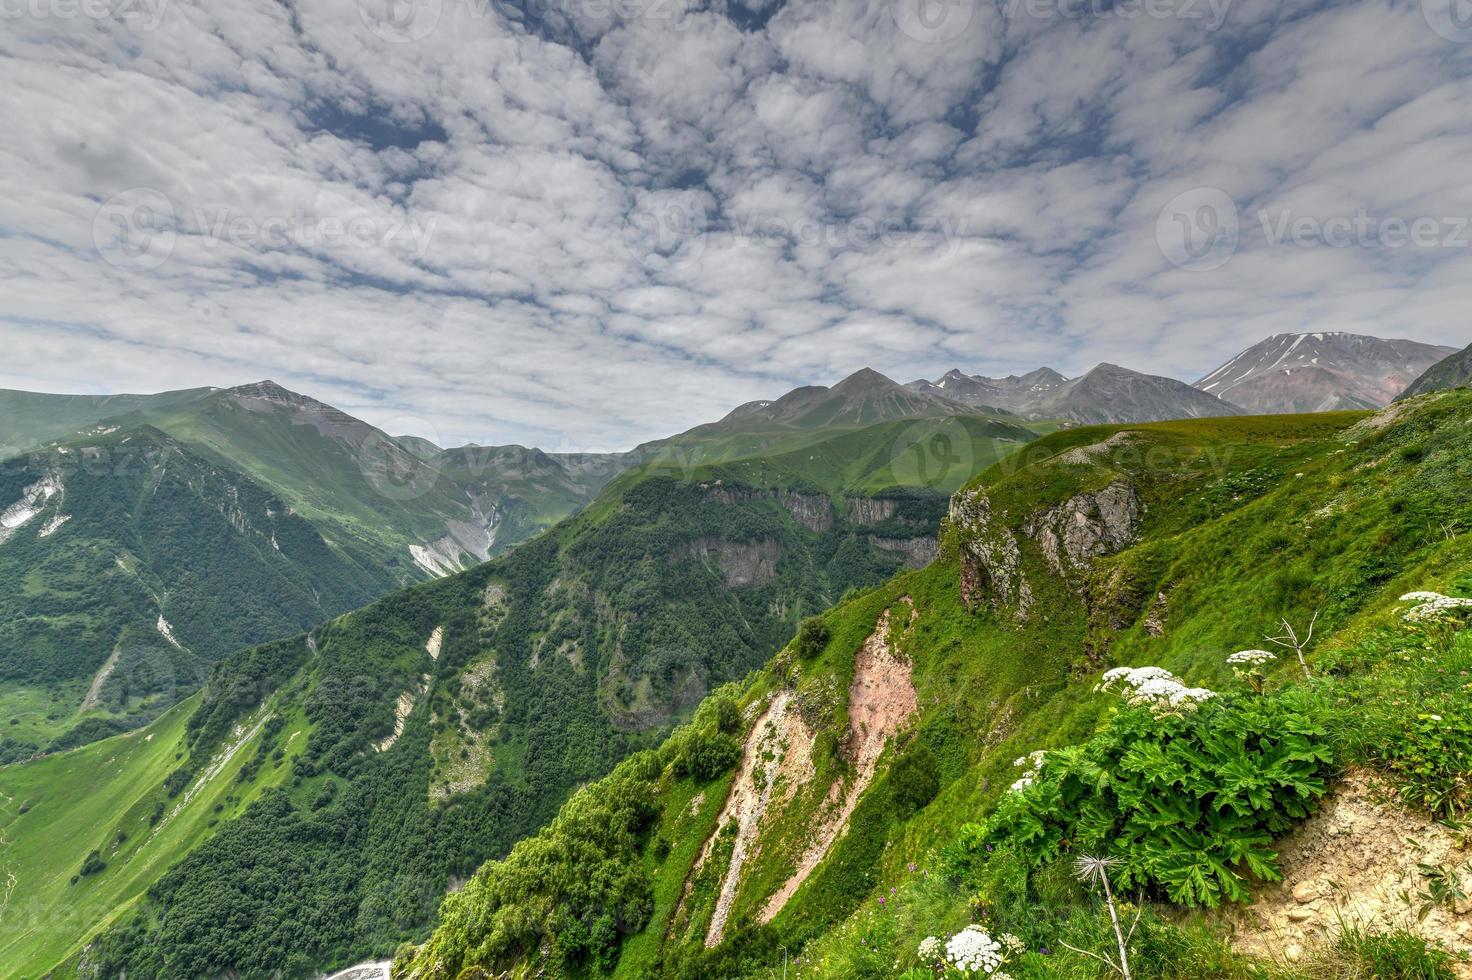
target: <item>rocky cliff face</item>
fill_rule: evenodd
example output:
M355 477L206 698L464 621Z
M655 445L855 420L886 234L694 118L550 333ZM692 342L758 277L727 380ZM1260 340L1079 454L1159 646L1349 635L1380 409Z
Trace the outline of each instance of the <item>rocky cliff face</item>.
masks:
M933 537L887 538L869 534L868 539L870 546L882 552L903 556L904 566L914 569L923 568L936 558L939 548L937 539Z
M772 499L782 506L799 525L816 534L825 533L832 528L833 520L832 502L826 495L789 490L761 490L744 487L730 487L712 483L707 490L707 499L725 506L734 506L763 499Z
M851 523L861 526L871 526L879 524L893 517L899 508L896 500L884 498L858 497L845 497Z
M1055 572L1063 576L1086 570L1094 557L1116 552L1134 540L1137 531L1142 509L1138 496L1128 483L1117 481L1100 491L1080 494L1061 505L1030 518L1025 526L1027 534L1039 544L1045 559Z
M782 552L780 543L769 538L754 542L734 542L716 537L706 537L690 542L687 553L702 557L715 556L721 567L727 589L763 584L776 579L776 567Z
M1034 595L1023 568L1022 544L1035 545L1049 569L1080 593L1089 590L1088 574L1096 558L1119 551L1136 540L1144 508L1133 486L1118 480L1101 490L1078 494L1059 505L1029 515L1017 526L998 513L984 488L972 487L953 497L948 520L957 535L961 554L961 596L966 607L973 611L983 604L1012 613L1019 622L1027 617Z
M983 488L973 487L959 492L952 500L948 521L958 535L961 552L961 596L966 609L973 611L985 603L1000 611L1005 608L1014 609L1018 620L1025 618L1030 607L1032 592L1021 570L1021 553L1016 537L993 512L992 502Z

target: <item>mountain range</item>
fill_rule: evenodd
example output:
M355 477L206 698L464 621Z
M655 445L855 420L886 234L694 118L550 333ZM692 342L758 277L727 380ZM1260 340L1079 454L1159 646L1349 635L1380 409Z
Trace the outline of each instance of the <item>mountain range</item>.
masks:
M393 592L361 609L219 660L204 688L136 732L0 768L0 832L18 916L0 917L0 957L18 976L311 976L361 960L395 958L395 977L758 977L774 975L788 950L807 976L886 976L914 967L924 937L961 929L986 895L988 922L1018 932L1043 972L1088 962L1066 951L1103 935L1096 904L1060 870L1008 864L1018 885L972 878L993 843L974 823L1002 804L1034 750L1098 775L1090 741L1126 723L1118 753L1160 776L1143 800L1170 809L1163 840L1199 832L1228 850L1248 838L1256 869L1276 869L1255 815L1278 800L1235 763L1192 778L1241 780L1262 802L1232 812L1186 807L1142 715L1094 687L1108 666L1152 664L1218 693L1226 724L1262 724L1250 744L1284 748L1294 783L1318 795L1342 762L1374 767L1403 801L1422 785L1405 759L1406 700L1454 722L1431 726L1441 758L1461 767L1465 650L1433 648L1404 622L1395 597L1422 588L1466 589L1468 394L1449 392L1395 411L1066 427L991 465L980 459L950 497L927 485L847 493L853 474L880 481L917 445L937 457L954 451L959 425L1032 431L992 415L965 415L802 430L787 412L732 425L804 443L781 453L694 463L649 459L615 477L589 506L531 541L470 569ZM1215 852L1163 853L1151 845L1107 855L1143 875L1131 897L1146 917L1137 950L1180 949L1165 882L1241 883L1248 870ZM1225 654L1277 628L1315 620L1304 685L1291 651L1268 670L1261 695L1236 679ZM1255 975L1223 944L1156 976ZM1034 874L1072 916L1035 925ZM1368 855L1381 818L1358 812L1345 845ZM1266 884L1259 895L1327 923L1333 913ZM1311 807L1266 816L1275 837L1301 825ZM1172 738L1196 739L1193 713L1165 716ZM1384 833L1383 842L1432 832L1404 817ZM1299 849L1284 837L1283 863L1313 854L1314 835ZM891 462L842 465L879 445ZM1376 864L1343 884L1386 879ZM1313 975L1357 975L1333 963ZM1198 748L1246 745L1237 735Z
M1084 424L1135 422L1241 414L1240 408L1174 379L1144 374L1104 362L1078 378L1068 379L1046 367L1025 375L1000 378L969 376L955 369L934 382L919 380L906 385L911 390L972 405L994 406L1030 419L1055 419Z
M919 379L906 385L909 390L989 410L1009 412L1031 420L1053 419L1085 424L1136 422L1242 414L1300 413L1383 407L1430 366L1452 353L1454 349L1405 340L1385 340L1361 335L1332 333L1281 334L1255 344L1192 385L1168 378L1149 375L1106 363L1073 380L1047 367L1019 376L989 377L953 370L933 381Z
M1404 340L1388 340L1346 333L1279 334L1254 345L1195 383L1195 387L1237 405L1250 415L1313 412L1383 407L1431 366L1454 352L1451 348Z

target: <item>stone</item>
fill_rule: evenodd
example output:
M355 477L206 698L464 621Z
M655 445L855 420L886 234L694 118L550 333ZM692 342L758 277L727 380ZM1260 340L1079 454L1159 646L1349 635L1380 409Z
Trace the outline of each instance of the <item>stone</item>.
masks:
M1305 922L1313 918L1315 914L1314 909L1303 907L1291 909L1288 913L1288 917L1291 921L1298 922Z
M1283 953L1285 960L1290 963L1298 963L1303 959L1304 951L1301 945L1294 943L1284 948Z
M1293 899L1301 904L1308 904L1319 897L1319 889L1314 881L1302 881L1295 885L1292 890Z

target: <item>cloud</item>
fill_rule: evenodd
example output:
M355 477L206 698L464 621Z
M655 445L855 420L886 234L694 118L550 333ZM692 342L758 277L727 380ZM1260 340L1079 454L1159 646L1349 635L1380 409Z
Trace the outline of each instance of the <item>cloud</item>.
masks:
M732 405L870 365L902 380L948 370L1023 371L1045 363L1075 374L1104 359L1191 379L1272 331L1341 329L1465 344L1472 249L1452 233L1472 212L1464 161L1472 157L1472 47L1438 34L1415 4L1176 0L1106 5L1062 0L957 0L938 23L909 0L742 1L424 0L391 8L372 0L269 6L238 0L81 5L31 0L5 8L0 47L0 250L2 385L64 391L141 390L275 378L391 428L399 421L443 442L525 442L553 449L621 448L723 415ZM1161 210L1200 187L1222 191L1238 234L1222 262L1200 272L1172 265L1170 234L1196 232ZM1323 231L1363 212L1381 232L1387 220L1433 220L1444 233L1434 246L1334 241ZM1275 242L1273 228L1306 218L1318 232Z

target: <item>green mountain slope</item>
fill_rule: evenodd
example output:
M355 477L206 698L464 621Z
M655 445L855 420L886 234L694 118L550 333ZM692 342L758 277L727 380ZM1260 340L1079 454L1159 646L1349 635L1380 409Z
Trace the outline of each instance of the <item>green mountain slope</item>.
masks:
M1405 391L1396 398L1400 400L1436 391L1472 386L1472 345L1465 349L1452 354L1432 366L1422 375L1409 385Z
M966 405L909 389L872 370L862 369L832 387L809 386L796 389L774 401L758 401L739 406L719 421L698 426L676 436L641 446L634 451L642 459L654 459L667 466L693 466L742 458L768 458L798 451L842 433L861 431L880 424L909 420L984 419L1021 425L1021 421L1008 413L978 405ZM964 422L974 432L972 421Z
M820 489L809 473L789 486L774 476L757 486L709 474L652 472L614 482L593 505L546 534L471 570L395 593L314 631L311 645L276 644L228 658L217 668L191 721L191 748L165 786L152 771L137 776L154 803L204 772L232 733L253 718L266 691L277 715L301 716L312 726L306 740L285 744L295 724L272 731L266 746L291 772L280 794L267 793L201 843L172 855L178 862L88 958L133 976L214 975L225 970L303 975L370 953L387 956L404 939L425 938L445 887L544 824L575 786L604 774L629 753L654 745L713 688L757 668L788 640L799 618L931 558L947 497L925 486L888 490L877 496ZM72 950L105 923L82 915L64 942ZM82 838L55 859L68 867L99 842ZM36 973L55 965L50 944L22 961ZM22 880L16 898L52 908L67 895L31 895ZM25 775L25 765L0 770L0 793ZM126 859L76 886L97 889ZM533 452L524 471L529 485L543 473ZM877 447L859 473L876 473ZM262 651L290 649L280 664Z
M1309 804L1268 819L1278 835L1305 814L1336 770L1322 761L1377 767L1406 800L1455 817L1472 807L1464 776L1472 766L1464 687L1472 634L1422 630L1399 615L1396 598L1413 590L1472 591L1472 394L1450 394L1379 414L1219 419L1071 430L1047 438L990 470L954 497L938 561L838 606L752 678L713 694L686 728L577 795L550 825L446 899L432 940L397 957L394 977L587 976L772 977L790 961L795 976L931 976L916 950L924 936L956 932L969 921L1022 936L1012 975L1104 977L1108 969L1061 944L1113 951L1108 917L1069 874L1069 836L1092 841L1108 828L1080 824L1053 832L1040 819L1066 820L1073 800L1125 800L1149 849L1119 852L1115 876L1142 875L1129 900L1150 907L1132 944L1146 976L1452 976L1444 966L1421 972L1376 972L1373 948L1352 937L1313 963L1252 966L1229 952L1218 935L1172 911L1171 859L1228 884L1253 876L1247 864L1200 848L1239 846L1216 809L1221 844L1166 843L1193 818L1165 810L1244 778L1257 783L1244 822L1276 806L1271 770L1238 769L1282 745L1306 774L1292 784ZM1113 665L1153 665L1223 694L1196 712L1127 707L1094 686ZM1283 650L1261 696L1233 674L1226 655L1317 619L1305 683L1292 652ZM1143 752L1159 730L1240 757L1187 792ZM1058 777L1075 744L1106 746L1132 725L1115 775L1098 768ZM1023 757L1037 750L1060 750L1033 775L1041 818L1025 817L1009 787L1036 764ZM1064 838L1055 865L1034 856L1027 821ZM1267 716L1277 719L1250 743L1216 737ZM1250 838L1261 876L1274 870L1270 837ZM990 829L966 829L1006 799L1010 817ZM1159 781L1129 804L1125 773ZM1057 778L1075 778L1078 797L1048 797Z
M0 677L0 709L10 723L0 733L0 760L8 761L141 725L199 687L209 666L234 650L293 632L365 602L394 585L394 580L365 556L331 546L276 495L231 469L218 466L156 430L146 427L87 439L11 459L0 466Z
M210 394L214 389L197 388L146 395L122 394L101 396L52 394L0 389L0 459L77 433L118 415L163 408L195 401Z

